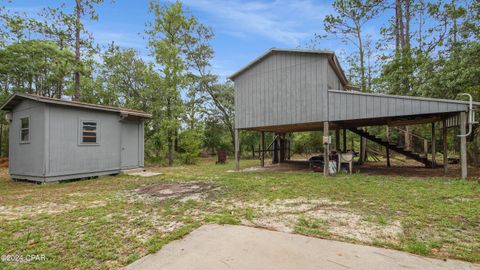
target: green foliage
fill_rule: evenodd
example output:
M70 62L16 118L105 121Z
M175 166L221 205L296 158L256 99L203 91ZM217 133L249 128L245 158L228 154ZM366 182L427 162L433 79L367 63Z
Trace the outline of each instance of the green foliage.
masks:
M174 142L181 126L181 117L188 119L188 127L190 131L182 132L188 139L192 139L192 145L199 146L197 137L192 135L196 131L195 122L198 111L197 86L193 83L198 76L194 76L188 71L194 62L198 69L207 65L210 58L211 50L208 44L209 34L206 28L184 10L182 3L178 1L167 5L153 0L150 4L150 10L154 15L154 20L149 24L149 28L146 32L151 52L160 68L160 72L163 78L161 98L155 100L153 106L164 108L164 112L159 120L159 128L164 130L167 143L169 165L173 165L174 147ZM188 151L183 152L183 162L192 162L192 155L198 151L193 151L188 147ZM190 85L190 90L187 94L191 100L185 105L179 93ZM184 145L184 150L188 146Z
M323 132L303 132L301 133L295 133L293 136L292 145L292 149L293 153L314 153L322 151L323 139Z
M338 0L333 2L333 8L337 14L331 15L327 15L324 20L324 28L327 33L341 38L343 42L353 43L358 50L356 50L353 57L354 59L358 58L359 63L357 65L356 61L352 61L352 69L359 73L361 89L363 92L367 91L367 69L368 71L366 60L366 43L362 28L366 22L371 20L384 10L383 1L379 0L348 1Z
M66 49L61 50L54 42L46 40L27 40L12 44L0 51L0 79L3 92L25 91L41 95L54 96L59 91L58 86L62 83L72 70L74 65L74 57L72 53Z
M152 162L173 164L174 158L183 163L193 163L201 151L214 152L219 149L233 150L234 132L234 90L231 82L221 83L211 69L214 52L210 43L214 36L213 30L199 22L180 2L151 1L149 6L152 17L145 32L151 54L155 59L153 63L142 59L135 50L117 46L113 43L101 51L75 12L77 7L68 11L65 5L46 7L33 17L8 8L8 4L0 7L0 98L4 99L14 91L23 91L61 98L74 95L73 71L80 70L81 101L146 110L154 115L145 125L145 157ZM353 46L352 54L345 55L350 81L360 85L363 91L379 91L394 94L424 96L454 99L460 92L470 92L477 101L480 97L480 63L476 55L480 54L480 28L479 17L480 5L478 1L452 2L401 1L404 27L401 47L394 46L398 25L394 14L386 7L396 3L375 0L339 1L333 3L333 13L326 16L324 21L327 34ZM313 153L321 150L322 133L293 133L292 153ZM244 156L251 156L258 147L258 133L241 132L241 151ZM96 6L103 0L78 0L81 19L97 20ZM379 30L383 38L375 44L369 26L377 16L391 14L393 18ZM469 160L479 163L480 143L477 139L469 144ZM81 63L75 63L74 54L77 28L81 31ZM0 126L0 146L7 145L6 135L9 131ZM428 137L429 126L415 127L415 132ZM358 137L349 135L347 144L358 146ZM272 134L266 134L266 145L272 141ZM407 32L407 13L412 24ZM384 136L384 129L373 129L377 133ZM393 131L392 138L402 138ZM3 146L0 153L8 153ZM407 2L411 4L407 12Z
M198 129L188 129L181 132L179 136L179 143L178 147L179 159L182 163L187 164L194 164L200 153L202 144L203 136L201 129L197 128Z
M210 117L205 119L204 130L204 134L203 145L206 149L212 151L210 152L215 152L220 149L224 149L230 152L234 152L233 151L232 143L230 134L222 122L218 119L214 117Z

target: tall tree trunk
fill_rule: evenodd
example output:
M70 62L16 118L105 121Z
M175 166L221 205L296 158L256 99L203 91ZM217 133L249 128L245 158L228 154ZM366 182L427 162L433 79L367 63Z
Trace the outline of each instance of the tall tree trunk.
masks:
M63 92L63 83L65 76L63 76L59 81L57 84L57 87L56 92L54 96L55 97L59 99L61 99ZM59 42L59 46L60 50L63 50L64 48L64 43L63 38L60 38ZM62 75L64 75L63 73Z
M167 135L168 155L168 164L169 166L173 166L174 152L174 139L175 135L171 127L168 127ZM172 118L172 114L171 109L172 103L170 99L171 98L167 98L167 118L170 119Z
M361 34L361 29L359 25L358 24L356 28L357 32L357 39L359 47L360 68L361 74L361 85L362 89L361 90L362 92L366 92L366 84L365 65L365 61L364 56L365 56Z
M423 54L423 34L424 16L424 2L422 1L420 1L420 5L419 24L419 28L418 32L419 36L419 46L420 54Z
M402 4L400 0L400 3L398 7L399 9L398 28L398 29L400 36L400 48L402 51L405 47L405 34L404 30L403 13Z
M410 13L410 0L405 0L405 47L408 51L410 48L410 22L411 18Z
M76 26L75 33L75 61L74 84L74 93L73 100L79 101L80 97L80 44L80 38L81 24L80 20L81 16L81 0L76 0L76 23L75 28Z
M3 147L2 148L3 144L3 123L0 123L0 157L3 157L2 153Z
M167 135L168 136L167 140L168 148L168 164L169 166L173 166L173 159L174 159L173 155L174 149L173 136L172 132L169 131Z
M400 27L402 20L402 11L401 4L402 4L401 0L396 0L395 3L395 31L396 41L395 46L396 50L396 54L399 55L401 50L401 32Z
M356 28L357 30L357 38L359 46L360 67L361 73L361 90L362 92L366 92L366 84L365 67L364 52L363 43L361 35L361 30L359 25L358 24ZM361 137L360 142L361 142L360 153L360 163L361 163L365 162L367 157L366 156L367 149L366 138L362 137Z
M452 14L453 20L453 40L452 49L456 49L457 41L457 37L458 29L457 22L456 5L455 0L452 0L451 4L453 11L453 16Z

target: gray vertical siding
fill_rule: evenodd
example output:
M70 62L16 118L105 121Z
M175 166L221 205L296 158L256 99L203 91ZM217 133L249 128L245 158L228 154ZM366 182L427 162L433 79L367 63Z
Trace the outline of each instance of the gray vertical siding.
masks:
M364 94L356 92L338 91L329 91L329 121L335 121L389 117L412 115L443 113L466 111L468 110L468 104L452 101L440 100L421 98L402 96L393 96L377 94Z
M48 142L49 154L49 159L47 171L47 176L56 176L87 173L115 170L120 170L120 144L121 124L119 115L115 113L102 112L70 107L49 105L49 123L46 123L50 130L50 134ZM79 139L80 133L79 129L81 120L92 120L97 121L97 140L100 142L96 145L83 145L79 144Z
M259 58L232 76L235 81L235 129L261 128L285 125L361 119L380 117L389 117L466 111L467 104L455 101L409 97L368 94L346 91L344 85L329 61L329 54L312 53L295 51L279 51L271 50L266 55Z
M344 88L340 80L336 74L332 66L329 64L327 67L327 77L328 89L334 89L339 90L339 89L343 90Z
M45 153L44 144L45 133L44 118L45 104L38 103L30 100L23 101L13 109L13 116L9 132L9 171L11 175L32 176L44 175L44 154ZM30 138L29 143L21 143L20 123L20 119L27 116L30 117Z
M305 122L320 122L327 119L327 80L329 64L326 55L290 53L275 53L262 60L235 79L235 107L236 111L235 124L236 128L245 128L291 124Z
M144 119L141 119L140 122L140 128L139 133L140 131L139 140L139 153L140 157L139 162L139 167L144 167L144 146L144 133L145 123Z
M140 134L141 123L138 121L125 120L121 122L121 146L121 169L127 169L136 168L140 166L140 160L141 156L140 151L141 153L142 146L140 142L141 132Z
M123 120L119 112L105 111L46 103L40 101L24 99L19 101L9 109L13 112L9 132L9 155L10 163L9 170L12 178L44 182L71 179L117 173L123 168L135 168L144 166L144 119L136 116L130 116ZM97 144L81 144L81 121L95 121L97 125ZM30 117L29 142L21 142L21 123L20 118ZM122 147L127 154L122 157Z

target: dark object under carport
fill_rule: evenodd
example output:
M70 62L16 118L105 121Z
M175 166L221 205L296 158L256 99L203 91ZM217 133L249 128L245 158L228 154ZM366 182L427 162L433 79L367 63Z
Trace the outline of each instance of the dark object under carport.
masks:
M225 164L226 162L227 157L226 150L222 149L221 149L217 151L217 159L218 157L216 164Z

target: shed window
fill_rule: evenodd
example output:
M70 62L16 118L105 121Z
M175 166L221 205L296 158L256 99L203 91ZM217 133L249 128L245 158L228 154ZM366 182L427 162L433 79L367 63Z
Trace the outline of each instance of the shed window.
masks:
M97 143L97 123L93 121L86 121L82 122L82 143Z
M30 117L25 117L20 119L21 125L21 129L20 127L21 133L21 141L22 143L26 143L29 142L30 137L29 135L30 125L29 123Z

